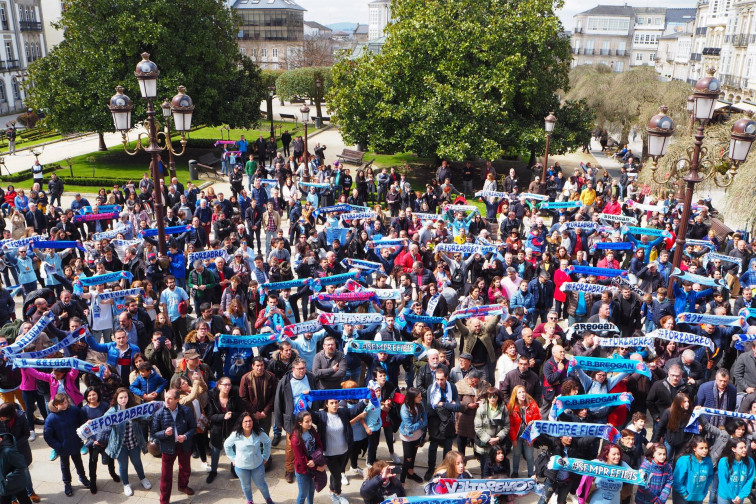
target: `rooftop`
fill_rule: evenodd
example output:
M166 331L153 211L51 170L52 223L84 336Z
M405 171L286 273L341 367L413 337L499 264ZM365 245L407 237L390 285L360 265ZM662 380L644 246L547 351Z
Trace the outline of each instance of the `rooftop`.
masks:
M635 11L633 7L628 6L626 5L599 5L588 10L577 14L578 15L607 16L613 16L635 18Z
M369 33L369 25L365 24L358 24L355 28L353 32L354 35L367 34Z
M319 23L312 21L304 21L303 24L308 27L313 29L317 29L320 31L326 31L330 32L333 31L329 28Z
M667 9L662 7L634 7L633 9L636 14L649 15L660 14L664 15Z
M697 8L667 8L666 11L666 24L674 23L676 24L680 23L684 23L695 20Z
M302 7L292 0L237 0L233 3L232 8L237 9L270 9L289 10L306 11L306 9Z

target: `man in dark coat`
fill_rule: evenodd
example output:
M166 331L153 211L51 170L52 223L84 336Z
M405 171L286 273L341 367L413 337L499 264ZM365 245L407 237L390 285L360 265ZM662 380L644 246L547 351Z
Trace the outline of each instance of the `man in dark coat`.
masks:
M445 369L439 368L435 370L435 382L427 389L426 408L428 419L428 436L430 440L428 450L428 470L424 476L425 481L430 481L436 466L436 458L439 445L443 447L443 458L451 450L453 442L456 436L454 417L454 413L460 412L462 408L456 386L448 380L448 373Z
M717 370L714 380L704 383L699 387L696 399L696 404L705 407L731 411L735 411L737 396L737 388L729 382L730 378L730 374L728 370L723 367ZM708 421L718 427L724 427L727 418L718 416L709 416Z
M671 406L674 398L677 393L688 393L688 386L682 381L683 371L679 365L674 365L669 368L667 378L656 382L652 385L647 398L648 409L652 416L655 426L659 421L663 412Z
M160 504L169 504L173 483L173 468L177 457L179 461L178 490L190 496L196 492L188 486L191 470L191 458L193 438L197 428L197 424L192 407L179 404L180 393L178 389L169 389L165 394L165 407L158 411L152 418L151 430L153 435L158 441L161 455Z
M513 390L517 385L522 385L530 396L537 398L541 396L541 389L540 378L538 374L529 368L529 359L523 356L519 356L517 364L517 368L510 371L506 374L499 387L502 392L504 402L508 404Z

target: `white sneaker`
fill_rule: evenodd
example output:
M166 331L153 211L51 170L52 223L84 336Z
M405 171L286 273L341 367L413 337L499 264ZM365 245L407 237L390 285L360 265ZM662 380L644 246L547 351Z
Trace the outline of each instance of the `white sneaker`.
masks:
M141 483L144 489L149 490L153 487L152 486L150 482L147 478L145 478L141 480Z
M351 469L351 474L356 476L363 477L363 473L362 469L358 468L355 468Z
M340 504L349 504L349 502L346 498L342 496L338 496L338 498L340 502Z
M346 486L350 483L349 482L347 475L344 473L342 473L341 478L341 482L342 486Z
M333 504L341 504L340 497L333 493L331 493L330 496L332 503Z
M391 456L392 461L396 464L400 464L402 462L400 458L396 453L392 453Z
M366 468L370 469L371 467L372 469L372 464L370 463L366 463Z
M128 485L124 485L124 494L129 497L134 495L133 489L132 489L131 485L127 484Z
M212 469L210 465L205 462L202 463L202 468L203 468L205 472L211 472Z
M29 440L30 442L35 440L37 437L36 432L33 430L30 431Z

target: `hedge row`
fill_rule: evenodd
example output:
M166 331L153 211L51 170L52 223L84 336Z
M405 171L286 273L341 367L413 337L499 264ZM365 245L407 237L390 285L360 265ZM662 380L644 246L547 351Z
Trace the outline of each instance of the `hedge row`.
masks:
M7 182L11 183L18 182L22 182L32 178L32 173L31 169L27 169L10 175L0 176L0 182ZM48 164L43 167L43 173L51 173L61 169L62 167L58 164Z

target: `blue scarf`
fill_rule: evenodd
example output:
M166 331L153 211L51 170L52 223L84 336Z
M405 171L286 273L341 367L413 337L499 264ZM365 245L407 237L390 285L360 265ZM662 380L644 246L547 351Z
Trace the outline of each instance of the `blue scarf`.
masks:
M703 408L694 410L685 429L686 432L699 433L699 427L697 421L699 417L703 415L712 416L720 416L724 417L735 418L752 421L756 420L756 415L712 408L704 407Z
M79 244L79 242L72 240L46 241L39 240L34 244L34 248L43 249L59 249L76 248L83 251L87 251L86 250L83 245Z
M574 291L575 292L582 292L592 294L601 294L602 292L610 287L605 285L597 284L591 284L583 282L565 282L559 287L562 292Z
M561 437L565 436L574 437L598 437L612 443L618 443L621 437L620 432L613 426L609 424L602 425L598 424L591 424L575 422L562 422L535 420L528 425L520 437L529 443L542 434L545 434L551 437Z
M103 220L111 220L118 219L120 215L120 212L110 212L106 213L91 214L79 215L74 215L73 220L74 223L87 222Z
M733 316L715 315L695 313L687 312L678 314L677 319L677 323L682 322L690 324L706 324L737 327L747 327L744 318L739 316Z
M350 353L367 353L372 354L382 352L391 355L412 355L418 358L425 350L424 346L417 343L396 341L378 341L356 340L348 340L345 346L345 352Z
M308 283L312 291L319 292L323 286L330 285L340 285L345 283L349 279L359 280L361 273L358 271L318 278L308 278Z
M587 266L573 265L569 265L566 270L568 274L574 274L572 273L587 275L594 275L598 277L609 277L611 278L619 276L625 276L629 273L627 270L608 268L603 268Z
M378 271L384 273L384 268L381 263L356 259L346 258L341 261L341 265L347 268L355 268L368 271Z
M643 227L627 226L623 226L623 233L629 233L643 235L658 236L656 237L663 236L670 239L671 235L668 231L658 229Z
M381 504L474 504L491 504L495 501L493 500L490 492L473 491L475 492L449 494L400 497L396 497L384 500Z
M543 485L538 484L538 482L532 478L496 479L464 479L442 478L438 482L434 487L434 494L454 494L472 492L481 492L485 493L490 492L491 496L506 495L525 495L529 493L534 493L538 495L543 495Z
M496 252L499 246L491 245L490 246L475 244L457 244L443 243L436 246L434 250L450 253L454 253L473 254L477 253L483 255L492 252Z
M631 250L633 247L630 242L598 242L591 246L590 250L592 253L598 250Z
M208 250L190 253L187 259L188 263L191 264L196 260L201 260L214 259L220 257L227 261L228 261L229 257L227 251L224 249L216 249L214 250Z
M723 280L718 281L712 278L694 274L688 273L687 272L683 273L679 268L675 268L671 275L690 282L713 287L723 288L727 288L726 282Z
M339 204L337 205L318 208L312 213L316 217L323 213L343 213L348 212L352 210L352 206L347 204Z
M12 360L14 368L73 368L77 369L81 372L85 372L93 374L102 380L104 376L105 366L91 364L76 358L39 359L33 359L15 358Z
M581 356L575 356L570 361L568 370L568 374L571 374L573 369L581 369L591 371L605 371L608 373L637 373L650 378L651 374L647 366L642 362L630 359L612 358L601 358Z
M302 411L306 410L315 401L324 401L329 399L346 400L358 400L369 399L376 408L380 408L380 403L374 392L366 387L361 388L341 389L311 390L306 394L300 395L295 401L294 413L295 415Z
M270 333L262 334L245 336L222 334L217 335L215 339L215 344L216 348L251 348L260 347L279 341L279 339L276 334Z
M92 419L77 429L77 433L82 441L86 442L86 440L99 434L107 428L139 418L151 417L160 409L165 405L162 401L147 402L130 408L109 413L97 418Z
M133 279L133 276L131 272L127 271L118 271L90 277L78 277L81 284L89 287L107 283L116 282L126 278L130 284Z
M751 342L756 341L756 334L737 334L732 336L735 342L734 346L737 350L741 351L745 351L743 343L746 342Z
M557 417L563 413L566 409L576 410L585 409L593 410L611 406L628 405L632 403L633 399L633 395L627 392L622 393L602 394L590 394L566 396L559 396L555 401Z
M179 234L190 231L193 227L190 225L182 225L178 226L166 227L164 231L166 235ZM158 230L155 228L149 228L151 229L146 229L139 232L139 236L144 237L153 237L158 235Z
M683 345L690 345L703 346L714 352L715 346L713 342L710 338L700 335L682 332L663 329L657 329L647 335L647 336L676 342Z
M540 206L541 209L563 209L578 208L582 206L582 203L577 200L576 201L556 202L543 202Z
M555 455L550 459L548 468L555 471L564 470L577 474L601 478L609 479L644 487L648 486L645 475L643 472L619 465L611 465L597 461L591 461L567 457L563 458Z
M96 295L100 300L119 299L127 297L134 297L142 295L145 291L141 288L131 288L133 289L128 289L109 292L97 293Z
M13 358L20 359L40 359L56 353L77 342L90 334L86 326L82 326L74 332L70 331L66 332L67 336L56 344L43 350L39 351L21 353L13 355Z
M43 332L47 325L55 319L55 315L51 311L44 315L30 328L28 332L19 338L12 344L5 347L0 350L5 356L10 356L10 354L17 354L23 351L23 349L36 340L39 335Z
M612 348L623 347L629 348L640 347L649 347L653 345L655 341L653 337L645 336L643 337L611 338L607 338L601 337L597 338L598 344L599 346Z

